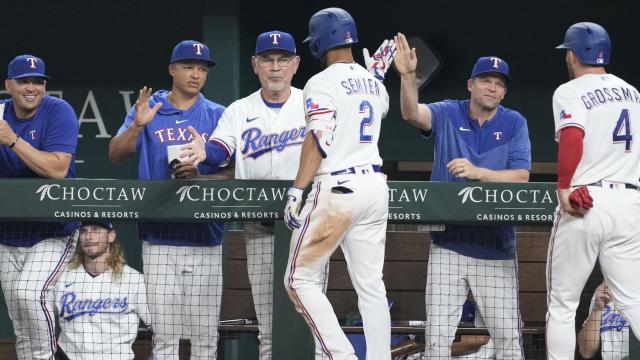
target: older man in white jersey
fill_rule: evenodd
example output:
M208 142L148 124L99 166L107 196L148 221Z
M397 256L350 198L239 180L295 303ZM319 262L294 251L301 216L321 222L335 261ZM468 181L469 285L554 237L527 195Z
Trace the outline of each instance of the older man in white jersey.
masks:
M200 142L193 144L197 159L214 166L235 163L235 179L253 179L292 180L296 174L302 144L306 135L302 91L292 86L291 81L298 69L300 58L297 54L295 41L291 34L277 30L261 33L257 38L255 52L251 59L251 65L261 84L261 88L249 95L232 103L225 111L218 126L206 146L206 153ZM245 223L245 237L247 257L247 267L257 319L259 324L260 360L271 360L273 298L273 264L274 230L273 222Z

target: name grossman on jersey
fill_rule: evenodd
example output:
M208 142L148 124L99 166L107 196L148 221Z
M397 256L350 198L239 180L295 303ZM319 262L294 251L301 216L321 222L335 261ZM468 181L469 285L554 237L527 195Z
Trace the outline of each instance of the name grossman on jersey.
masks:
M609 102L631 102L640 103L640 95L634 88L616 87L603 87L595 90L589 91L582 95L580 97L586 109L589 110Z

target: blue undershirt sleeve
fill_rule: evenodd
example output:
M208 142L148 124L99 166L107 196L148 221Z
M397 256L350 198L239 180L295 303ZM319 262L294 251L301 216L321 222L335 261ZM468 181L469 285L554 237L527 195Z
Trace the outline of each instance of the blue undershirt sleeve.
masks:
M228 160L229 156L226 150L220 145L214 142L205 142L206 158L204 163L211 166L216 167Z

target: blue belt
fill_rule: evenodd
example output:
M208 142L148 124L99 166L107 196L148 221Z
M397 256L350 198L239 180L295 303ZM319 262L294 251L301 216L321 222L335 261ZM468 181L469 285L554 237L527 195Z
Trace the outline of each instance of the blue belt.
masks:
M634 185L625 183L624 185L626 189L630 189L637 190L639 189L639 187ZM592 183L585 186L595 186L602 187L603 185L601 181L594 183ZM622 185L621 183L620 185Z
M356 169L360 167L357 166L355 167L351 167L332 172L330 173L332 176L337 175L352 174L356 174ZM373 171L378 173L381 172L381 165L370 165L373 170Z

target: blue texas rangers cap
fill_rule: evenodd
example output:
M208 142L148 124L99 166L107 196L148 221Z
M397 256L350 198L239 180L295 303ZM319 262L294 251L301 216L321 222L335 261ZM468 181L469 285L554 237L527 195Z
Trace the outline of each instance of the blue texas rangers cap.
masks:
M83 226L94 225L102 227L108 230L113 230L114 228L112 222L111 222L107 220L99 219L92 219L94 220L90 220L82 221L81 226L82 227Z
M50 79L45 73L45 65L43 60L38 57L32 55L24 54L15 57L9 64L7 78L10 79L16 79L28 77L36 77Z
M508 80L506 81L511 81L511 78L509 74L509 66L507 62L500 58L495 56L479 57L474 66L471 74L471 78L474 78L480 75L484 74L495 73L503 75Z
M257 37L256 44L255 53L256 55L266 51L273 50L281 50L296 55L296 47L294 39L291 34L282 31L274 30L272 31L264 32Z
M207 63L210 68L217 64L210 58L210 52L208 46L200 42L192 40L184 40L179 43L174 47L171 58L171 64L179 61L188 60L198 60L203 61Z

